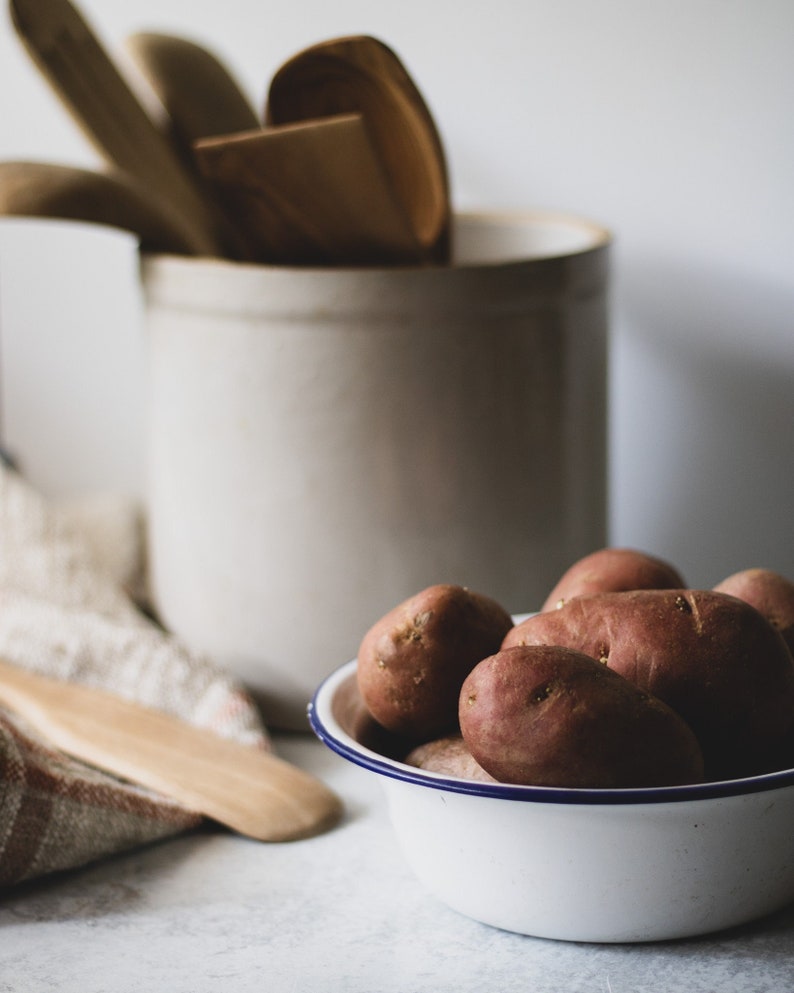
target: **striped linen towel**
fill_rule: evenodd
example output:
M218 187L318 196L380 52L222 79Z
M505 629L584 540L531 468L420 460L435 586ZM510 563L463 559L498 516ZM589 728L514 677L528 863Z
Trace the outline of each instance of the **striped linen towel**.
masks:
M196 653L157 626L139 606L143 555L142 524L136 506L122 500L97 500L71 505L47 501L11 467L0 462L0 659L49 676L104 688L134 701L161 709L243 743L270 749L270 740L254 704L245 691L208 659ZM153 792L111 776L53 749L19 718L0 707L0 887L71 868L188 830L201 822L197 814Z

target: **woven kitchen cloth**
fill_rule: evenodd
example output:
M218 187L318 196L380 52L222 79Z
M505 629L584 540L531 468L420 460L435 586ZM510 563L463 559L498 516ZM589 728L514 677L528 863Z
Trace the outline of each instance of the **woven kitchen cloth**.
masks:
M120 502L80 509L46 500L14 470L0 463L0 658L45 675L108 689L126 698L158 708L234 740L268 749L271 743L255 705L242 688L204 656L195 653L150 620L133 599L142 559L142 530L136 507ZM175 802L97 770L48 746L23 720L0 707L0 887L76 866L193 828L202 818Z

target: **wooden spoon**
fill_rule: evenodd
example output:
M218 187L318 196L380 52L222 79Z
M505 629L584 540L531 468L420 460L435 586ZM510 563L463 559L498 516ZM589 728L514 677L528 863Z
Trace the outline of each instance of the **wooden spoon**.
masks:
M247 243L247 258L257 262L299 265L376 265L420 263L424 252L407 223L381 161L374 150L361 114L347 114L196 142L194 149L199 166L230 218L234 218Z
M125 43L125 49L164 107L173 133L173 139L186 162L192 163L194 142L200 139L259 128L261 122L239 85L227 67L212 53L198 44L183 38L159 33L143 32L130 36Z
M70 166L39 162L8 161L0 163L0 215L64 219L96 223L122 229L137 235L143 250L180 254L194 254L200 247L193 237L193 229L185 224L181 215L170 210L168 206L154 201L124 173L102 173Z
M445 263L449 258L450 212L447 171L442 143L431 114L419 90L394 52L380 41L366 35L336 39L315 45L294 56L276 72L270 84L265 115L268 124L279 125L309 119L354 112L362 114L371 140L408 222L428 261Z
M94 146L109 163L129 173L149 190L151 197L172 203L193 231L193 242L200 247L200 254L225 255L223 221L180 160L175 149L155 125L77 9L66 0L10 0L12 22L33 60Z
M197 728L162 712L138 705L96 688L53 680L0 661L0 702L23 717L54 745L70 755L108 772L171 797L191 809L256 840L275 842L309 837L333 826L343 810L337 796L313 776L266 752L225 739L207 730Z

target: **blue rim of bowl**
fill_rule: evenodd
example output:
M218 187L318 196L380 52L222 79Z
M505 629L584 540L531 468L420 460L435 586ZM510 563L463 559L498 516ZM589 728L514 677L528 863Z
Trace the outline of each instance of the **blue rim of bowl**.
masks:
M308 707L308 717L312 730L322 743L341 757L360 767L390 779L438 790L513 801L587 805L653 804L721 798L768 791L794 785L794 768L746 778L670 787L619 789L576 789L491 783L452 778L418 769L378 753L358 743L340 727L333 716L332 705L335 691L356 672L356 660L351 660L332 672L317 688Z

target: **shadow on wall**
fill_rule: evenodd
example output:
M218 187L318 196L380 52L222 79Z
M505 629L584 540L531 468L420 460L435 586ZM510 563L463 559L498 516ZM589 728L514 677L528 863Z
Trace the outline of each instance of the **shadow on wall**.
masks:
M612 390L612 542L649 549L674 561L692 585L710 586L737 569L761 565L794 577L794 288L760 282L747 273L678 267L667 260L644 261L623 267L616 308Z

